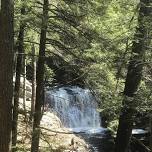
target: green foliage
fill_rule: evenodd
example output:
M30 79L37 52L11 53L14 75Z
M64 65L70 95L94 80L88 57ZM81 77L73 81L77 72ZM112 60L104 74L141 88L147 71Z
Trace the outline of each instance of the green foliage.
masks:
M128 63L130 56L131 49L134 38L135 29L137 25L138 7L138 0L54 0L50 1L49 10L49 19L47 35L46 54L47 57L52 57L56 54L63 58L68 64L77 66L77 68L71 69L84 79L86 87L90 88L96 96L99 104L99 111L106 116L109 122L109 126L115 131L121 105L122 96ZM30 54L31 50L31 44L34 43L36 48L37 53L39 49L39 37L41 25L42 13L42 1L37 1L33 0L29 1L15 0L15 38L17 39L20 22L26 22L25 44L25 53ZM146 66L142 83L138 95L139 100L143 101L141 105L137 107L138 111L145 111L150 110L152 102L151 87L152 82L151 61L152 54L150 48L145 58ZM45 74L47 83L53 83L53 78L55 74L53 72L47 65ZM26 14L21 16L20 10L23 5L26 7Z
M53 71L46 65L45 66L45 83L47 87L47 84L52 84L52 82L54 79L53 80L54 75Z
M119 120L114 120L112 121L111 121L109 125L110 126L109 129L113 132L111 133L116 134L119 122L117 121Z

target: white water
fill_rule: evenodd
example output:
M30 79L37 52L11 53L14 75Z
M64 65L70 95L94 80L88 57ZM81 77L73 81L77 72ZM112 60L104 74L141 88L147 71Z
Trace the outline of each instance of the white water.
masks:
M81 87L63 87L61 88L55 89L47 92L47 102L50 102L50 104L61 120L61 121L66 128L72 128L70 129L76 132L84 131L82 132L93 132L93 133L101 131L102 128L100 127L101 125L100 119L99 112L97 112L97 105L94 98L90 92L89 90L80 88Z

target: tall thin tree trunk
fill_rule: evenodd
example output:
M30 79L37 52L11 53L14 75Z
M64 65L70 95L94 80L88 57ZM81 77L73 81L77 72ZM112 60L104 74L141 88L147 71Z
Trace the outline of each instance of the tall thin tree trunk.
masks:
M13 112L13 116L12 133L12 144L13 148L12 151L15 152L16 150L17 134L17 130L18 114L18 108L19 100L20 84L20 78L22 70L23 58L24 48L23 44L24 46L24 35L25 23L21 22L19 33L18 40L18 48L17 46L18 52L17 60L16 71L15 87L14 90L14 101ZM22 15L26 14L25 13L25 9L26 8L22 7L21 12Z
M0 17L0 152L10 152L11 138L12 117L12 106L13 88L13 61L14 57L13 44L14 43L13 36L13 0L1 0Z
M26 85L26 57L24 54L24 61L22 62L24 62L23 66L24 64L23 70L24 68L24 72L23 76L24 74L23 81L23 106L25 114L24 119L25 122L27 122L27 118L26 107L26 90L27 92Z
M33 70L32 75L32 92L31 107L30 120L32 123L34 111L35 107L34 109L35 104L36 94L36 63L35 48L33 44L32 47L32 66Z
M151 152L152 150L152 114L150 114L149 118L150 116L149 120L150 119L149 121L150 125L149 123L150 133L150 143L149 144Z
M115 152L128 152L129 145L131 136L134 119L135 114L136 110L136 107L138 104L135 98L135 95L137 91L141 81L143 65L145 52L147 48L146 48L148 44L147 45L148 39L147 41L148 34L147 36L148 30L149 28L147 24L149 23L150 12L151 7L150 6L150 2L152 2L152 0L140 0L140 7L138 19L138 27L135 34L135 40L133 41L132 52L132 56L128 67L128 71L125 84L124 94L123 105L119 120L119 124L117 133L115 149Z
M48 16L48 8L49 2L48 0L44 0L43 9L43 14L42 23L40 39L39 57L38 58L37 73L36 80L37 84L36 89L36 95L35 108L34 119L33 126L32 143L31 148L31 152L38 152L39 150L39 144L40 132L40 128L39 128L42 115L42 108L44 97L43 98L44 82L44 75L45 67L44 69L45 57L45 49L47 28Z

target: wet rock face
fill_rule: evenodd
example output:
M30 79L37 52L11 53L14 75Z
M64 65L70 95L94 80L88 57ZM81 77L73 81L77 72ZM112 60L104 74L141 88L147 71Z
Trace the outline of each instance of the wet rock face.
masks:
M100 123L101 125L99 112L97 112L97 104L95 101L95 100L89 90L80 88L81 87L63 87L61 88L55 89L47 92L47 102L48 102L59 117L64 126L68 128L80 128L83 130L85 130L85 128L100 128Z

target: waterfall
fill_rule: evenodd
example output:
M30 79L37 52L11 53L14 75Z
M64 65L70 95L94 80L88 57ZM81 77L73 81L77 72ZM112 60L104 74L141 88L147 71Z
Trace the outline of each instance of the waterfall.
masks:
M101 125L99 112L97 110L97 104L94 97L93 96L88 89L83 89L79 87L60 87L62 88L58 88L48 91L47 92L47 102L50 103L51 106L61 120L62 124L67 128L79 128L83 129L90 128L100 128Z

